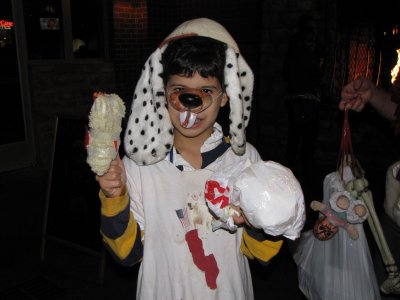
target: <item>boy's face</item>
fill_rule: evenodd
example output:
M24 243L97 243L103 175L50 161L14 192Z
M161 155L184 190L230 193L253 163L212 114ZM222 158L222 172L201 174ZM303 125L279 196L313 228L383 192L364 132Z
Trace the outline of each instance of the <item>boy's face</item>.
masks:
M177 75L171 75L166 85L167 94L175 91L179 91L187 89L197 89L209 94L212 98L212 102L210 106L197 114L193 126L186 128L181 124L180 117L180 112L171 105L168 105L168 110L171 121L176 131L184 137L193 138L202 135L210 135L215 121L218 115L220 107L222 107L226 105L228 98L226 93L221 93L222 89L221 85L218 79L214 77L203 78L202 76L195 72L192 77L188 77Z

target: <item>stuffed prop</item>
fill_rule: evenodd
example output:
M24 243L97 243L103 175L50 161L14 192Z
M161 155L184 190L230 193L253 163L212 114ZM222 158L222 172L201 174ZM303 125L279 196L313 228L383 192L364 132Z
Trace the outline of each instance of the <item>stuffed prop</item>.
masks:
M87 134L86 149L87 147L87 161L93 172L100 176L105 174L108 170L112 161L116 158L119 149L122 118L125 116L125 106L121 98L114 94L95 93L93 97L94 100L89 117L89 130Z
M262 230L266 233L275 236L282 235L290 239L298 238L304 225L305 217L304 199L302 190L299 183L291 171L287 168L273 161L262 161L252 164L248 161L242 161L242 164L237 164L214 174L207 180L205 196L208 205L210 209L217 217L213 222L213 230L224 228L233 231L237 229L233 222L232 215L239 213L232 206L239 206L248 222L254 227Z
M361 223L365 221L368 215L368 211L363 201L354 199L348 191L336 192L332 194L329 200L329 205L318 201L312 201L310 205L314 211L319 211L324 217L322 219L329 222L334 227L344 228L347 232L350 238L354 240L358 239L359 235L357 230L354 224ZM326 224L321 224L322 220L317 220L314 229L314 233L319 240L326 240L332 238L337 231L337 229L332 229L331 234L321 235L322 226L328 226L323 229L333 228Z

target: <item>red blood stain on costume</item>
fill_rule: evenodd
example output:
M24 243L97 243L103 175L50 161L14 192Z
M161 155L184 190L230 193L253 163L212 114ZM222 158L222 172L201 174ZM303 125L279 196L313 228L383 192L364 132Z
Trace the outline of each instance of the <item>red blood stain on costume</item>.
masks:
M198 237L198 232L196 229L190 231L186 233L185 238L189 247L191 253L195 264L201 271L205 272L205 276L207 284L210 289L216 289L217 287L216 281L219 271L214 255L212 254L205 256L203 246L202 240Z

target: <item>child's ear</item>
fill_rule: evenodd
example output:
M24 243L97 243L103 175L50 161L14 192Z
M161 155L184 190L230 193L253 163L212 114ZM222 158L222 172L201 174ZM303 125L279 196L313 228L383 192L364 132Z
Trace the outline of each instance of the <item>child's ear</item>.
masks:
M227 104L228 100L229 99L227 94L226 93L225 91L222 96L220 107L223 107Z

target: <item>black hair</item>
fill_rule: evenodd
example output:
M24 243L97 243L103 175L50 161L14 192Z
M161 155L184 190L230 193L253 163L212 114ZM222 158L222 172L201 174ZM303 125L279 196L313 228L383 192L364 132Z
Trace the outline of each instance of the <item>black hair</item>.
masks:
M190 37L181 38L170 42L162 56L163 72L163 77L165 86L170 76L175 75L181 75L190 77L196 72L205 78L210 77L214 77L218 79L222 87L224 86L224 69L226 57L225 53L227 46L226 44L217 40L211 38L200 36L192 36Z

